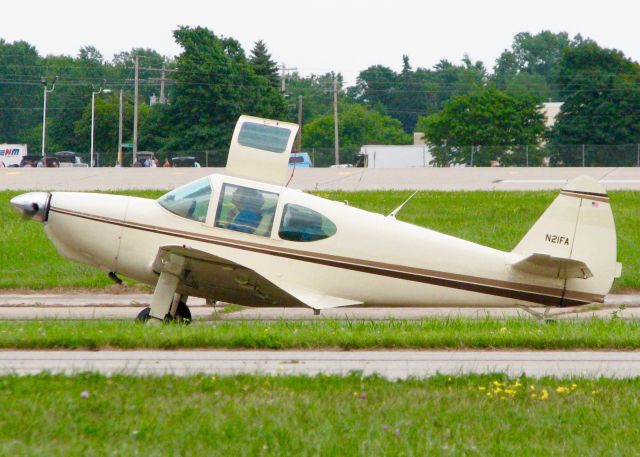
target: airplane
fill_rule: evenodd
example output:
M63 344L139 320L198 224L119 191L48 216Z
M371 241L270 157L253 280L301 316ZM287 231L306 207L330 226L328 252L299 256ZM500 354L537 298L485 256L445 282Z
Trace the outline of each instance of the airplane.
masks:
M569 183L512 251L505 252L397 220L396 215L406 202L387 216L370 212L289 188L289 159L298 128L295 124L241 115L233 132L225 174L213 174L174 189L156 200L117 195L71 192L31 192L14 197L10 203L26 217L43 222L46 233L62 257L100 268L117 282L120 274L155 287L151 305L140 312L138 320L155 322L192 319L186 300L191 296L255 307L309 307L318 315L321 310L352 306L389 307L520 307L538 317L554 308L590 309L589 304L603 304L615 277L621 274L621 266L616 260L616 233L609 197L600 184L590 177L580 176Z

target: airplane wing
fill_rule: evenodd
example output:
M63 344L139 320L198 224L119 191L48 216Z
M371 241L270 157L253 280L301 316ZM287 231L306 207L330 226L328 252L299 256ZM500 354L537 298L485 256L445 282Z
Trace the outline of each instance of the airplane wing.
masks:
M534 253L512 264L511 267L515 269L529 274L533 274L541 276L565 279L572 278L581 278L586 279L594 276L589 268L584 262L570 258L556 257L546 254L538 253Z
M219 256L185 246L164 246L159 249L153 267L154 271L161 272L163 268L163 258L170 254L181 256L185 259L184 273L178 291L190 295L250 306L286 306L309 307L317 310L362 304L361 302L330 296L287 282L268 274L262 274L249 267Z

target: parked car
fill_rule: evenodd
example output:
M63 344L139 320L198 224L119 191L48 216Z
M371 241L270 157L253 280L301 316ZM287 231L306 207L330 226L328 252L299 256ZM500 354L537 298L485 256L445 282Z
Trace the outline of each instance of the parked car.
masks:
M60 151L53 154L59 161L61 167L87 167L90 165L83 163L81 159L75 152L71 151Z
M314 167L310 157L308 153L304 152L297 153L291 153L289 160L289 168L307 168Z
M133 167L151 167L153 162L155 158L155 152L151 151L138 151L137 156L137 161L133 165Z
M41 155L24 155L20 163L20 167L37 167L39 162L42 162L43 158ZM58 158L54 156L48 155L46 158L46 167L59 167L60 163Z
M175 157L171 158L171 163L172 167L194 167L198 168L202 166L196 161L195 157L189 156L181 156L179 157Z

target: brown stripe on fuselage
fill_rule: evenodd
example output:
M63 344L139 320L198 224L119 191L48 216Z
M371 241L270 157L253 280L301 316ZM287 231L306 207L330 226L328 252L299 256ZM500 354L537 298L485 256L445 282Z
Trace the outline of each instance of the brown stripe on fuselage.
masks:
M196 233L125 221L52 207L51 211L72 216L125 227L238 249L334 267L394 278L502 297L532 302L550 306L573 306L604 301L604 296L549 287L539 286L437 271L361 259L357 259L286 248L269 246L267 245Z
M583 198L596 201L609 203L609 198L607 194L596 193L576 191L563 190L559 193L562 195L579 198Z

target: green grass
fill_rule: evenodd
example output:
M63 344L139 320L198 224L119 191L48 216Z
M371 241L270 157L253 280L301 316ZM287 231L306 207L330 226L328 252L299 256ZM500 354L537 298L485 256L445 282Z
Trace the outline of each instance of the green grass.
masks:
M246 376L136 377L84 374L71 377L44 375L0 378L0 455L95 456L112 455L135 456L197 455L204 456L419 456L431 455L508 456L516 455L613 456L637 455L640 444L640 396L640 380L606 380L508 379L499 375L453 377L439 376L423 380L389 381L375 377L278 377Z
M558 192L421 192L399 213L399 219L503 250L511 250L524 235L555 197ZM85 288L90 287L104 287L112 284L103 272L62 259L48 241L40 223L25 221L9 206L9 200L17 192L0 192L0 225L3 235L0 239L0 289L17 288L41 289L59 287ZM615 191L610 193L618 234L618 260L623 263L623 276L615 281L615 290L640 289L640 229L640 192L628 191ZM385 214L389 213L409 196L409 192L378 191L374 192L319 192L321 196L336 200L347 201L353 206ZM162 192L128 192L128 194L153 198L158 197Z
M419 321L353 322L322 320L310 322L261 321L196 323L190 326L176 325L150 326L127 321L0 321L0 349L106 349L110 348L133 349L227 348L244 349L412 349L595 349L640 350L640 321L634 320L592 318L582 321L559 321L552 323L540 323L531 319L517 318L502 320L488 319L480 320L457 318L453 319L428 319Z

